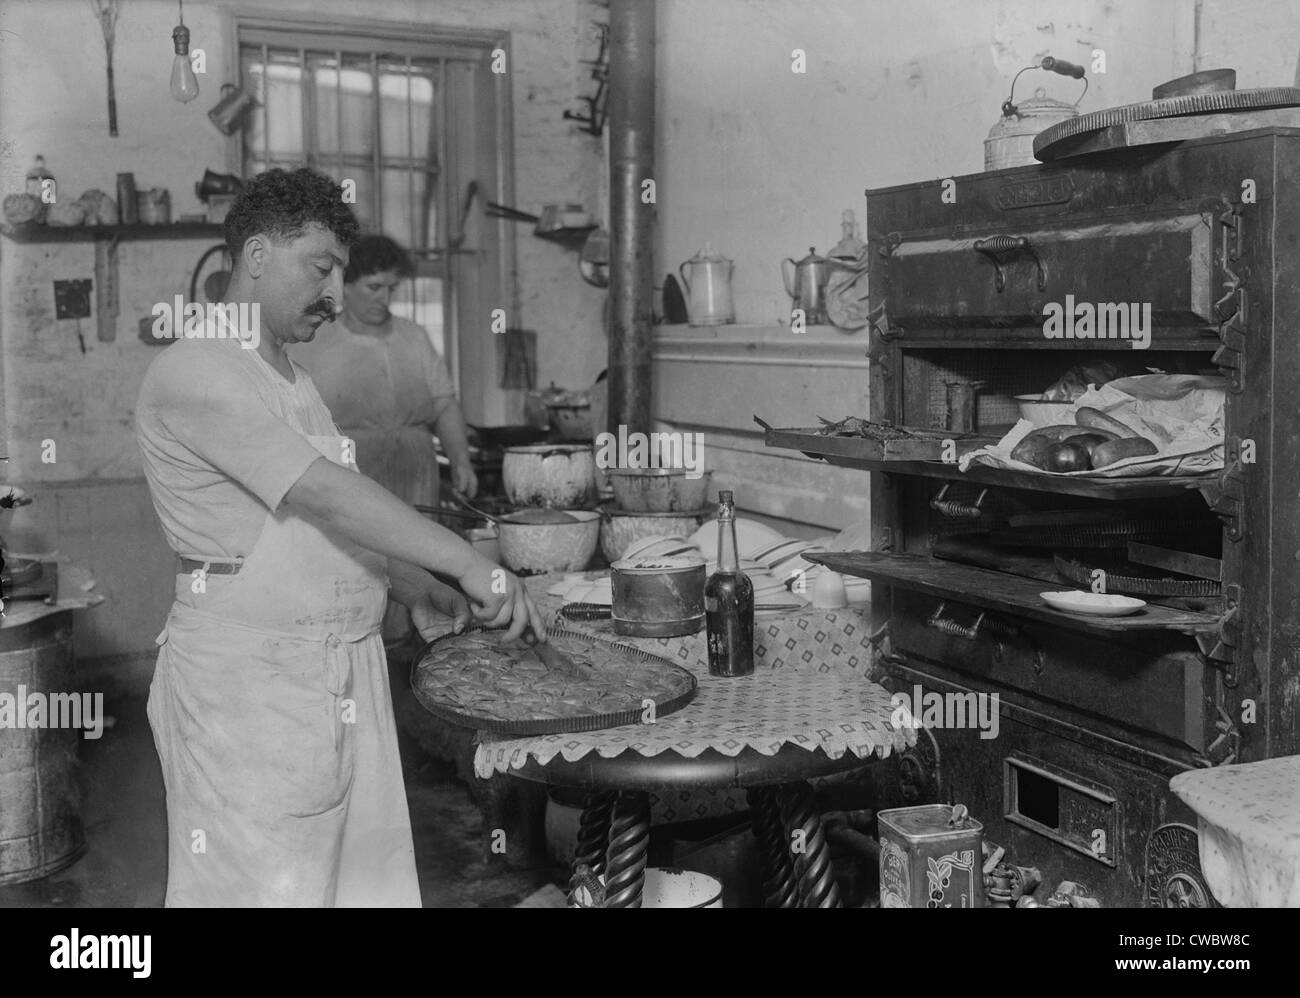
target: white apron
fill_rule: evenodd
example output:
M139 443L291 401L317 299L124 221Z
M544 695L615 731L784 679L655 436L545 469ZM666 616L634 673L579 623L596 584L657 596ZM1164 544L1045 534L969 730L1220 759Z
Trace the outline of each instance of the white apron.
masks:
M283 507L269 518L237 575L206 575L206 593L192 593L192 575L178 575L176 600L158 642L161 648L147 706L165 781L169 847L166 906L420 906L420 895L380 626L387 598L385 559L347 541L334 539L305 517ZM307 436L324 456L343 465L343 437Z

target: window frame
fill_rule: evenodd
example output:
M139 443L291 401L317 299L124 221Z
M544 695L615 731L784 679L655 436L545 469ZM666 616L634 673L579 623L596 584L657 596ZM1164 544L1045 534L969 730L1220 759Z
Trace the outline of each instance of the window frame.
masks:
M487 335L491 311L515 299L510 289L517 265L516 233L505 221L474 212L466 221L466 248L448 254L446 245L460 221L461 200L471 178L478 181L480 202L514 203L513 130L510 73L489 73L493 50L505 51L507 68L512 65L510 34L505 30L446 27L434 23L332 15L328 25L305 15L285 14L262 8L244 7L226 10L226 79L241 82L241 44L282 33L281 47L338 49L340 40L363 44L369 52L374 42L385 43L384 51L400 56L442 57L475 64L476 97L481 94L487 107L475 106L475 135L443 159L435 213L442 226L440 251L417 260L417 274L444 277L444 338L447 361L468 422L488 425L506 421L512 395L499 387L499 337ZM226 170L242 177L245 152L242 128L226 140Z

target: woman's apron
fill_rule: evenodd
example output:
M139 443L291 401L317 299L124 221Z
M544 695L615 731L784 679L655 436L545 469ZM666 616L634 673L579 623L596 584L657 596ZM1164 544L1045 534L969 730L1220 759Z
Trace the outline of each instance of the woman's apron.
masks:
M356 460L360 471L407 503L437 507L440 487L436 445L428 426L395 426L380 428L343 428L356 444ZM389 606L383 620L382 637L387 645L399 644L409 638L413 630L409 610L401 604L394 601Z
M169 844L166 906L420 906L420 894L380 626L388 596L384 558L325 532L308 518L284 506L268 520L238 574L207 574L201 587L188 573L177 577L177 597L158 643L161 648L147 708L165 781ZM307 436L322 455L344 466L344 436Z

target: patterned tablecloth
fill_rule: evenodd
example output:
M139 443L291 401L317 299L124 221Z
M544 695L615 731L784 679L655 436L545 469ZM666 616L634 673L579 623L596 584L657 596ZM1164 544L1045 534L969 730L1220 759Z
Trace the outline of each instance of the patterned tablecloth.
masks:
M865 610L853 608L833 611L811 609L778 615L760 614L755 625L755 673L744 678L719 678L708 675L705 633L676 638L630 638L614 635L609 621L578 623L556 620L559 626L615 638L684 666L695 674L700 686L689 706L652 724L638 724L592 732L482 741L475 754L475 772L482 778L523 766L530 758L544 764L558 756L572 762L594 751L606 759L630 750L649 757L671 750L691 759L709 748L733 757L748 747L770 756L788 744L822 750L833 759L849 752L860 758L884 757L915 743L916 733L910 726L894 727L890 693L864 676L873 656ZM558 599L545 595L546 579L530 579L527 586L549 618L559 609Z
M1173 777L1170 787L1198 816L1201 865L1207 884L1217 900L1227 907L1300 907L1300 756L1288 756L1259 762L1188 771Z

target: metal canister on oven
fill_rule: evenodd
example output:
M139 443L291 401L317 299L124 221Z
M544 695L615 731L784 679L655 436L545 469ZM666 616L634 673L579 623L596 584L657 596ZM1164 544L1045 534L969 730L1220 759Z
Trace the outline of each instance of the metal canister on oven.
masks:
M946 390L945 428L956 433L968 433L976 430L976 397L979 384L959 381L945 382Z
M982 824L969 815L964 805L929 804L880 811L877 816L880 846L880 896L882 908L986 908L982 869Z

